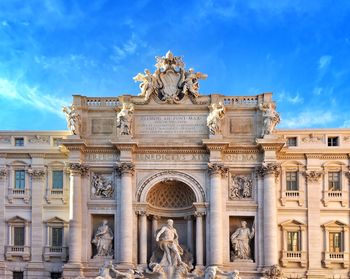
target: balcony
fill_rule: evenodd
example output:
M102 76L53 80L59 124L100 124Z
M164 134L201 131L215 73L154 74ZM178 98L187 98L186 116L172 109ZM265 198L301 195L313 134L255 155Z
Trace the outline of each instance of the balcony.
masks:
M343 252L324 252L324 258L322 262L326 268L331 268L333 264L338 264L342 265L343 268L348 268L349 266L349 253Z
M8 188L8 199L11 204L13 201L13 199L23 199L25 203L28 203L30 198L30 193L29 189L24 189Z
M346 207L348 205L348 201L347 197L348 193L347 191L338 191L333 190L335 191L324 191L323 202L324 206L327 207L330 202L340 202L342 207Z
M68 251L68 247L63 247L47 246L45 247L44 248L44 260L47 261L51 261L51 259L56 258L56 259L58 258L62 261L64 262L67 261Z
M63 189L48 189L47 192L46 197L45 197L47 202L50 204L52 201L53 200L61 200L64 205L67 201L68 197L66 195L66 191Z
M23 261L29 261L30 259L30 247L28 246L19 246L9 245L11 246L6 246L5 253L6 260L13 261L11 260L15 260L15 258L22 258Z
M297 263L301 266L299 267L306 267L307 262L306 253L307 252L301 251L282 251L282 253L281 262L283 267L287 267L292 263Z
M304 202L304 192L300 190L299 191L295 191L287 190L280 193L282 194L281 199L280 199L283 206L285 206L288 201L296 202L300 205L298 206L302 206Z

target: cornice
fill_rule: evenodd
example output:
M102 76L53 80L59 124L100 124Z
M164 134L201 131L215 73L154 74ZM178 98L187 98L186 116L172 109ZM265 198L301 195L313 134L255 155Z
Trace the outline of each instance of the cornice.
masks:
M122 141L114 141L110 140L111 144L116 148L121 151L135 151L138 145L138 143L139 142L130 140Z
M229 146L229 141L227 141L220 139L203 139L202 142L203 145L206 146L207 149L211 151L221 151L225 149Z
M230 145L229 147L224 150L223 151L224 154L233 154L238 153L236 154L244 153L248 153L257 154L261 152L258 147L259 146L238 146Z

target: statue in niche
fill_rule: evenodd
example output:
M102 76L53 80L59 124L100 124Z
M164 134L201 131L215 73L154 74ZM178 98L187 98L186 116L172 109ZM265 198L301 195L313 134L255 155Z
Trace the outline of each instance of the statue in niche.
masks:
M151 72L147 69L145 69L144 72L146 74L139 73L133 78L135 82L137 82L135 81L141 82L139 86L142 92L138 95L144 97L145 101L149 99L152 93L156 92L159 82L156 74L157 72L155 74L151 74Z
M238 228L230 237L233 250L233 256L232 254L231 259L232 261L241 260L245 260L252 261L251 254L250 244L250 240L254 237L255 233L254 223L251 229L247 228L247 222L243 220L241 222L241 228Z
M263 103L259 104L259 109L262 111L263 115L263 127L261 137L263 137L266 135L270 135L274 129L276 125L280 122L280 117L278 113L275 110L272 103L262 104Z
M208 75L200 73L200 72L195 73L193 68L191 68L186 72L185 73L184 80L183 91L181 91L185 94L192 93L194 97L198 97L199 95L199 91L198 93L199 88L199 84L198 80L201 79L205 80L206 79Z
M173 226L173 221L174 220L171 219L167 220L167 225L163 226L157 234L156 237L156 241L159 242L160 249L164 251L164 255L162 261L166 259L167 260L167 264L165 264L170 266L175 265L179 265L182 263L181 256L183 253L183 251L178 242L178 235L176 230Z
M210 106L210 112L207 118L207 127L208 125L210 135L217 135L221 133L221 121L224 117L225 113L225 108L224 106L220 101L219 104L215 104L215 103Z
M229 191L229 198L232 199L242 199L251 198L252 196L252 179L248 177L239 175L232 177L232 183L230 184Z
M117 115L117 120L116 125L120 130L120 135L131 135L132 133L131 129L132 125L133 115L134 112L134 108L133 104L131 104L123 103L122 109L121 110Z
M68 129L75 135L79 135L81 131L80 130L81 123L81 119L79 114L76 109L75 105L71 105L73 106L63 106L62 109L66 116L67 124Z
M107 220L103 220L102 224L99 226L92 241L92 243L96 245L97 250L97 254L94 256L113 256L112 241L114 237L113 231L112 230L109 226Z
M192 268L192 255L184 248L179 245L179 238L176 230L173 225L173 219L168 219L166 225L162 226L160 230L156 233L156 240L159 246L155 250L152 255L149 266L151 270L150 274L158 276L158 278L186 278L190 276L190 271Z
M92 177L92 186L93 186L92 190L92 194L97 197L107 198L111 198L113 196L114 190L113 184L111 180L109 179L107 179L103 176L98 174L94 174Z

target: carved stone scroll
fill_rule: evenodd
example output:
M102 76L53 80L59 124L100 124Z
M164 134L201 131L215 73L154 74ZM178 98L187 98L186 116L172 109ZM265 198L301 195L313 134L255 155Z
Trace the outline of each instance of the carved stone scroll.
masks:
M69 166L69 170L73 173L77 173L79 174L84 175L88 172L88 168L89 169L87 165L84 165L80 163L70 163Z
M323 172L321 171L307 171L303 173L303 174L309 183L310 182L315 183L319 181L323 174Z
M208 163L208 168L210 175L212 175L219 174L223 176L227 176L228 172L228 168L226 167L222 164L212 163Z
M120 163L116 166L116 170L119 176L120 175L121 175L125 173L133 174L135 169L134 168L134 164L129 162L122 162L124 163Z
M274 174L277 177L279 175L280 171L280 164L273 162L268 163L264 162L261 166L257 168L257 174L263 177L266 175L270 174Z

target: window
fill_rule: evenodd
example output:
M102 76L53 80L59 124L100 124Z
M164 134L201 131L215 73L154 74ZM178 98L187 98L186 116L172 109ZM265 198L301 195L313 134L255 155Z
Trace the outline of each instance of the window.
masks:
M328 175L328 183L329 191L341 191L340 176L340 172L329 172Z
M23 279L24 277L23 272L19 272L17 271L15 272L14 270L13 275L13 279Z
M340 232L330 232L329 235L329 252L334 252L336 253L343 252L342 245L342 233Z
M22 138L15 138L15 146L24 146L24 138L20 137Z
M51 237L52 237L51 244L52 247L62 247L63 245L63 228L57 227L53 227Z
M288 147L293 146L297 146L297 138L295 137L288 137L287 140L287 146L290 146Z
M52 279L58 279L62 278L62 273L58 272L51 272L50 277Z
M299 232L295 231L288 231L287 234L287 251L290 251L295 252L300 251L300 245L299 236Z
M286 172L286 190L289 191L297 191L299 190L297 176L297 172Z
M339 146L339 137L328 137L328 146Z
M24 189L25 187L25 171L23 170L15 170L15 189Z
M25 235L25 228L23 227L15 227L13 228L14 238L14 246L24 246L25 244L24 233Z
M52 188L55 189L63 189L63 171L52 171Z

